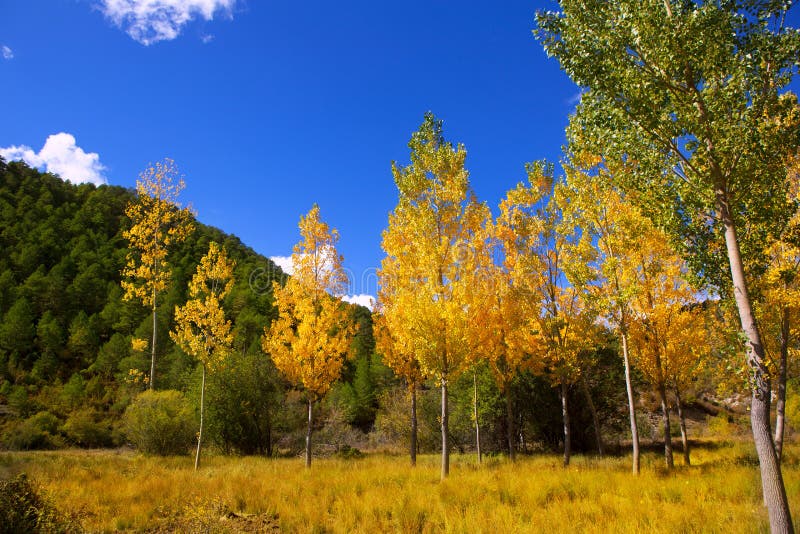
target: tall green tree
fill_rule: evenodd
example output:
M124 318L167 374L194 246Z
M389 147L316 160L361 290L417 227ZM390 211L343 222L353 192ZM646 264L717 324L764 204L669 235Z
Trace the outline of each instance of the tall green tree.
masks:
M23 297L17 300L6 313L0 326L0 350L4 350L18 358L29 350L35 337L36 332L34 324L34 316L29 301Z
M785 223L793 210L784 193L786 186L785 157L799 143L794 94L781 93L797 67L800 34L784 24L789 2L770 0L734 0L723 2L660 0L560 0L561 11L538 13L536 34L549 55L556 57L567 74L585 91L568 129L569 141L615 160L631 162L632 170L620 186L635 193L647 212L681 244L692 267L735 300L747 345L746 358L751 378L751 422L760 464L764 498L773 532L793 532L787 497L770 430L770 379L761 336L754 314L745 264L756 266L767 263L763 248ZM719 257L727 259L727 269L719 262Z

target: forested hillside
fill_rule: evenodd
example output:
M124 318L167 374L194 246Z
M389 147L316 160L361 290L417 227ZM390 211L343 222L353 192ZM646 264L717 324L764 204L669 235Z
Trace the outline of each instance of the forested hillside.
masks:
M127 250L122 233L130 224L123 211L136 194L119 186L72 185L51 174L43 174L20 162L0 163L0 381L0 402L7 406L3 423L5 444L13 447L52 446L62 444L107 445L120 441L110 423L117 419L139 388L137 371L149 370L149 355L132 349L132 338L149 338L152 328L147 309L134 301L124 301L120 278ZM235 345L242 360L237 369L247 361L268 373L268 368L249 357L257 351L258 336L273 314L268 289L271 281L283 276L279 268L232 236L197 222L192 234L171 256L172 280L158 310L158 371L163 380L162 389L185 389L195 365L175 347L167 333L171 327L175 306L186 301L186 284L211 240L222 244L236 263L236 283L226 303L235 322ZM19 424L34 415L39 423ZM250 288L251 274L256 290Z

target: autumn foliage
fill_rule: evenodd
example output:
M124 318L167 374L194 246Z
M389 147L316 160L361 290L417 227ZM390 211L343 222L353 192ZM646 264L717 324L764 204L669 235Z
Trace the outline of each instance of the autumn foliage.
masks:
M353 332L344 303L337 298L343 295L348 281L342 267L342 258L337 251L338 232L321 220L319 207L315 205L300 221L299 227L302 239L295 247L292 257L293 273L284 286L274 282L273 292L279 316L266 330L262 340L263 351L272 357L276 367L292 383L306 392L308 406L308 425L306 449L306 465L310 467L311 453L312 405L324 395L339 376Z
M136 187L137 199L129 204L125 212L131 221L131 227L122 234L129 244L126 267L122 270L123 279L121 283L126 299L137 299L152 310L151 367L148 380L150 388L154 387L157 328L156 314L159 294L167 288L171 274L168 256L171 247L183 241L193 230L191 210L179 206L178 197L185 185L173 160L166 159L149 167L141 173Z

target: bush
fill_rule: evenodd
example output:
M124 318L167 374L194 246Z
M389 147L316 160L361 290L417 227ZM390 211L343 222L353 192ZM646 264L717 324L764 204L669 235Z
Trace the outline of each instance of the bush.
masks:
M98 417L95 411L91 409L85 409L72 413L62 428L62 429L68 440L76 445L83 447L95 448L100 447L107 447L113 445L111 430L109 425L97 420Z
M11 533L57 533L74 531L74 526L61 517L50 501L44 496L40 494L27 478L25 474L21 474L14 478L0 482L0 534Z
M194 439L197 425L192 408L181 392L171 390L161 391L152 391L148 390L140 394L126 410L123 419L123 431L131 443L143 453L163 455L186 454Z
M219 445L224 451L245 454L272 455L274 438L277 434L275 426L283 391L272 361L261 353L256 354L232 355L225 368L213 374L207 382L206 399L208 437ZM298 426L303 427L301 418Z
M40 412L31 417L12 426L3 436L6 447L12 450L23 450L56 448L63 445L62 441L57 432L60 422L58 418L49 412Z

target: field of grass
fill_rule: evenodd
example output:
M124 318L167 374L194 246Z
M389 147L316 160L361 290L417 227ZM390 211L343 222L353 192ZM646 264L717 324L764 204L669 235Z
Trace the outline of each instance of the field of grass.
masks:
M564 470L558 456L521 457L514 465L502 457L489 457L480 466L473 455L454 455L449 480L439 482L439 456L422 456L416 469L409 467L405 456L368 455L357 459L315 459L311 469L304 469L302 459L210 456L196 473L189 457L160 458L119 451L79 451L0 453L0 480L24 472L48 495L60 511L74 518L86 531L181 531L392 532L721 532L767 532L767 514L762 506L756 456L751 443L707 443L695 448L692 467L678 467L670 474L663 469L661 455L645 453L642 473L636 478L630 472L630 458L575 457L572 466ZM786 484L795 522L800 514L800 446L789 445L784 461Z

